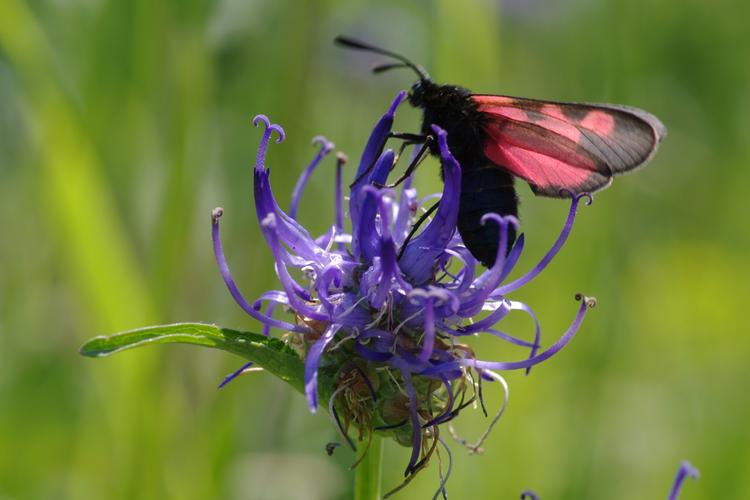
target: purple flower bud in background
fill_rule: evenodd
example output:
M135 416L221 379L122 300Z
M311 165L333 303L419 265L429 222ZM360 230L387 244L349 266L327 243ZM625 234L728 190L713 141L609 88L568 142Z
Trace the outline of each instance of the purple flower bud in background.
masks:
M337 155L334 209L328 231L315 238L297 221L297 208L311 174L334 146L321 136L313 140L321 148L296 184L288 212L281 208L273 194L265 161L267 147L274 132L279 143L285 139L283 129L260 114L253 123L264 128L253 173L255 205L261 232L270 248L281 289L265 292L253 303L246 302L231 276L219 236L220 208L212 213L214 250L221 274L234 299L249 314L264 325L265 334L276 328L305 360L304 387L309 409L316 412L323 391L318 387L321 373L334 382L326 403L334 423L351 447L355 447L348 430L353 427L362 441L378 431L413 449L405 470L406 482L425 466L440 444L451 457L440 435L441 426L447 425L452 436L474 452L480 452L482 443L507 404L507 384L496 370L528 369L556 354L573 338L594 299L576 295L581 303L568 330L545 350L541 350L541 328L529 305L506 297L537 276L560 250L570 233L580 201L592 202L589 195L574 196L563 229L553 246L537 265L511 282L505 282L523 251L523 235L506 256L508 228L519 228L517 219L487 213L481 222L500 227L499 253L492 267L478 273L477 262L463 244L456 230L461 184L461 167L448 148L446 131L433 126L444 182L439 207L423 229L408 239L412 223L425 209L408 179L400 190L382 187L399 159L392 149L386 149L397 108L406 97L402 91L374 127L355 174L348 201L350 227L345 227L341 172L345 157ZM504 401L480 441L471 444L456 435L449 422L465 408L477 401L483 410L482 383L499 382L505 393ZM463 337L489 335L528 351L528 355L517 361L489 361L479 359ZM532 341L497 330L497 323L514 310L529 315L536 326ZM440 493L445 491L446 476L441 473ZM274 312L284 310L287 319L275 317Z
M687 477L691 477L695 479L699 478L699 471L686 460L681 462L681 463L668 497L668 500L677 500L684 481Z
M687 460L681 461L681 463L668 496L668 500L677 500L684 481L688 476L695 479L699 478L699 471L691 465ZM520 500L540 500L540 498L537 494L530 490L526 490L521 493Z

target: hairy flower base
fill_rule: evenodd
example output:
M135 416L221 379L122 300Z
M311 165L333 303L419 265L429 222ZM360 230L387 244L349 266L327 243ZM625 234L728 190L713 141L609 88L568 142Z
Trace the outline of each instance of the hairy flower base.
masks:
M499 225L499 252L493 266L477 274L477 263L456 232L462 169L448 149L446 132L433 125L444 181L439 207L422 230L409 239L410 228L430 197L419 200L409 178L399 191L383 187L399 156L387 146L396 110L406 95L401 92L375 126L359 162L349 196L348 211L351 227L346 228L341 170L346 157L337 155L333 222L325 233L315 239L296 219L297 208L309 177L334 145L320 137L313 141L321 147L296 184L289 212L283 211L272 194L269 169L265 165L266 150L273 134L282 143L285 131L260 114L253 124L265 126L253 172L254 199L260 229L272 253L282 289L265 292L252 305L244 299L231 276L219 235L219 220L224 211L215 208L212 217L214 251L221 274L234 299L249 315L263 323L266 336L272 328L281 330L285 339L305 359L305 392L309 408L315 412L319 403L318 377L322 373L335 383L326 405L338 430L354 450L353 430L360 441L368 441L374 431L390 436L413 451L405 469L406 483L441 449L450 454L440 434L441 424L449 424L465 407L477 403L486 414L482 391L483 382L500 383L505 393L504 401L488 428L492 428L507 404L507 384L495 370L528 369L556 354L573 338L594 299L578 295L580 305L567 331L549 347L541 351L541 328L529 305L508 299L507 295L535 278L560 250L570 233L581 200L592 203L589 194L572 196L568 217L554 245L534 268L506 284L525 246L522 234L506 256L508 227L519 228L516 218L486 213L481 223ZM463 337L487 334L529 351L525 358L514 362L479 360ZM524 340L497 329L495 325L514 310L529 315L536 325L533 341ZM477 453L487 433L472 445L450 432L453 437ZM281 320L275 316L279 306L290 315ZM444 491L446 474L438 491Z

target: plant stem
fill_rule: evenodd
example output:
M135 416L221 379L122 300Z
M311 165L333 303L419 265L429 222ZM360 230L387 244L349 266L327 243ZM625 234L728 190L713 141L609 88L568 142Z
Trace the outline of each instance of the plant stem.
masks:
M355 470L354 500L380 500L381 492L382 456L383 456L382 439L379 435L374 434L368 451L365 457Z

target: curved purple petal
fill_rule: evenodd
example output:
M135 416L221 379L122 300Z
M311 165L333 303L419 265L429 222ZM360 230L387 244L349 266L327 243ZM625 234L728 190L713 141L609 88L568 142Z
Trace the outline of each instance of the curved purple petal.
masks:
M430 297L424 301L424 311L423 315L424 327L424 336L422 349L418 357L419 361L423 363L427 362L431 356L433 351L435 339L434 304L434 298Z
M325 348L335 336L340 328L340 325L330 325L319 339L311 346L309 351L305 360L304 377L304 383L305 393L309 408L312 413L316 412L318 404L317 384L318 376L318 366L320 358Z
M289 210L289 215L292 219L296 219L297 212L302 193L311 175L325 156L331 152L335 145L322 136L318 136L313 139L313 145L318 144L320 149L309 165L304 170L297 182L293 191L291 204Z
M375 257L379 248L380 235L377 230L376 217L378 210L380 191L369 185L364 185L356 191L352 190L351 198L360 197L359 203L354 203L359 206L359 216L354 221L352 248L353 255L368 263ZM378 160L371 175L371 182L380 184L384 183L393 164L395 153L391 150L387 150Z
M323 234L314 240L315 245L327 251L330 249L330 246L334 239L336 235L336 226L330 226L328 230Z
M359 165L356 174L357 179L361 177L374 163L381 154L391 132L396 111L398 107L406 97L406 91L400 91L392 102L387 111L378 121L375 125L361 156Z
M253 303L253 307L257 310L260 310L263 301L268 301L277 303L288 306L289 304L288 298L285 292L276 290L271 290L262 293Z
M455 293L460 294L468 290L474 280L475 272L476 260L466 248L462 246L458 246L446 249L445 253L460 260L463 265L461 271L457 276L455 282Z
M567 218L562 231L549 251L533 269L523 276L509 283L498 288L495 292L500 295L504 295L521 287L537 276L550 262L563 246L567 239L572 229L580 199L587 198L586 205L590 205L593 199L591 195L587 193L583 193L571 198L571 204Z
M271 124L270 120L265 115L259 114L254 117L252 123L257 128L259 123L263 123L265 126L263 135L256 156L256 168L263 168L264 161L268 144L269 141L273 132L277 132L277 138L276 142L279 143L283 142L285 138L285 133L282 127L276 124Z
M329 290L333 284L336 288L341 286L342 276L342 272L340 268L332 265L324 269L321 273L315 285L320 300L328 313L329 318L333 318L335 313L335 305L330 300Z
M533 358L536 354L540 346L541 336L541 327L537 317L530 306L522 302L512 301L510 302L512 310L522 311L528 314L532 319L534 323L535 331L534 343L531 347L529 358ZM526 367L526 375L529 374L532 367Z
M464 358L451 362L432 367L420 372L423 375L434 375L448 370L457 369L462 366L478 369L503 370L509 370L522 369L536 365L551 357L561 350L575 335L583 320L587 309L594 307L595 303L595 299L580 295L576 298L581 301L577 314L570 326L566 331L555 343L542 353L526 360L513 362L500 362L482 361L470 358Z
M264 220L268 214L274 214L277 220L277 231L281 240L291 251L308 261L313 260L318 260L322 257L323 251L314 241L306 230L282 211L276 202L272 192L269 180L269 171L265 169L260 170L254 169L254 196L257 216L259 222Z
M350 204L350 215L353 221L357 221L359 217L359 208L356 200L359 188L369 183L366 172L371 169L376 161L381 155L392 129L395 113L398 107L406 97L406 92L401 91L391 104L388 110L375 125L362 154L358 168L355 177L355 182L351 185Z
M410 241L404 250L399 263L403 273L415 284L423 284L430 280L433 274L434 263L438 259L450 242L455 233L461 185L461 170L460 166L449 150L447 144L447 133L433 124L433 130L436 135L440 151L444 180L444 189L439 206L435 215L426 228Z
M504 332L492 328L485 330L484 333L488 333L505 341L511 344L516 345L523 347L531 348L538 347L538 345L534 343L526 341L510 335Z
M500 226L499 233L499 244L495 261L490 269L486 271L474 281L470 289L465 295L458 313L461 317L467 317L476 315L481 310L484 303L491 294L500 283L505 273L505 249L507 248L508 230L508 226L512 224L518 228L518 222L516 218L512 216L503 217L494 213L487 213L481 219L481 223L484 224L491 219Z
M277 328L292 332L305 333L310 330L306 327L295 325L268 317L254 308L246 301L237 287L229 269L223 250L219 230L219 219L223 213L223 209L217 207L212 214L212 235L214 254L221 276L235 301L250 316L264 324Z
M525 237L522 232L518 237L513 247L506 257L504 266L503 271L499 279L499 282L502 283L512 271L516 264L523 250L525 242Z
M393 357L393 354L389 352L379 352L359 343L355 343L354 346L355 351L361 356L369 361L381 363L385 362L389 360Z
M317 308L312 306L305 300L300 298L297 291L302 288L291 276L288 271L284 260L281 256L285 250L280 246L277 230L276 217L271 213L266 216L261 222L261 230L274 256L276 273L288 298L291 307L299 314L312 319L322 321L326 321L330 320L330 316L322 312Z
M380 229L380 245L378 258L379 258L380 275L378 280L374 285L375 289L375 293L370 295L370 304L374 309L379 310L383 307L388 296L392 289L395 281L402 293L408 293L412 288L410 284L402 277L397 258L397 250L390 231L390 205L386 202L385 197L378 193L379 199Z
M504 299L499 306L494 311L484 318L469 325L458 328L460 335L467 335L480 332L485 331L493 326L507 315L512 309L511 303Z
M274 302L270 302L267 306L264 313L267 317L272 318L277 304ZM271 328L269 324L262 324L262 329L261 334L269 338Z

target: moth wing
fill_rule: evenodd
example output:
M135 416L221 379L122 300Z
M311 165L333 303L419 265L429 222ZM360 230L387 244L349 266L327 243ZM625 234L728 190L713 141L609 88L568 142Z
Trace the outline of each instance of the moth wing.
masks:
M484 120L483 128L487 135L484 153L490 161L528 182L536 194L553 197L565 196L565 191L576 193L597 191L608 186L614 176L642 166L652 157L666 133L664 125L654 116L640 109L610 104L567 103L491 95L473 95L472 98Z

